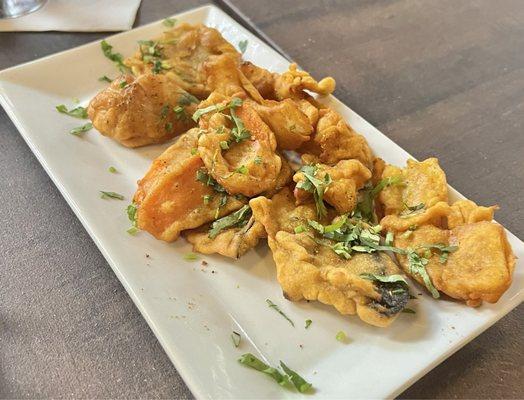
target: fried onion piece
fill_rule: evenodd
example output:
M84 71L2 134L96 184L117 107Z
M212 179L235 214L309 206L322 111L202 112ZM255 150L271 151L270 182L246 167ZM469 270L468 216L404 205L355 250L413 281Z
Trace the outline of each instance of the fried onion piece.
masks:
M201 99L205 98L213 91L207 85L207 75L202 65L210 57L214 55L230 54L240 61L240 53L228 42L222 36L216 29L207 27L201 24L192 25L187 23L180 23L175 27L166 31L160 36L150 41L143 41L135 55L126 59L125 64L132 69L133 75L152 74L163 74L193 95Z
M402 169L390 165L386 165L381 178L396 177L401 177L402 181L402 185L392 185L384 188L380 193L378 197L378 201L382 208L385 215L409 215L410 208L419 206L425 208L429 208L439 202L448 202L448 191L445 173L440 167L437 158L429 158L421 162L408 159L406 168Z
M214 238L210 238L208 233L209 227L200 228L196 230L188 231L183 233L187 241L193 245L193 251L206 254L212 254L216 253L228 257L235 258L239 258L249 250L257 245L260 239L266 237L266 234L263 225L255 221L254 217L251 217L246 225L242 227L237 227L228 229L221 232Z
M174 82L161 75L143 75L136 78L129 75L115 80L111 85L96 95L91 101L87 110L94 127L105 136L111 137L126 147L137 147L157 143L165 142L196 125L190 118L197 105L186 99L191 99L187 92Z
M317 166L315 177L324 182L325 176L329 175L331 182L324 193L324 200L335 208L339 214L343 214L353 211L357 203L357 193L372 176L371 172L360 161L354 160L342 160L332 167L318 163ZM303 173L299 171L294 175L293 179L297 184L294 193L298 205L310 201L312 194L299 188L299 183L303 182L306 178Z
M282 160L275 152L276 148L276 142L274 134L262 120L251 105L244 103L243 105L229 111L232 122L224 114L216 113L210 117L207 123L204 122L201 126L208 126L204 134L200 136L198 143L198 151L211 175L231 194L240 194L251 197L274 188L275 182L281 170ZM233 126L234 118L238 118L243 126L243 132L249 132L249 137L237 142L234 138L233 129L239 130L238 126Z
M139 228L145 230L157 238L168 242L175 241L182 230L195 228L238 209L244 205L241 201L224 193L216 193L212 187L196 180L197 171L204 169L204 164L198 155L192 155L191 149L196 148L198 129L193 129L183 136L154 161L144 178L139 181L137 191L134 197L134 201L137 205L137 222ZM206 203L202 200L205 195L212 199ZM227 196L227 201L223 204L222 196Z
M320 109L319 112L320 117L317 124L316 131L312 136L310 140L297 150L302 153L307 153L317 157L319 162L330 165L334 165L341 160L354 159L358 160L368 168L372 167L373 156L368 144L364 137L355 132L343 119L339 114L330 109Z

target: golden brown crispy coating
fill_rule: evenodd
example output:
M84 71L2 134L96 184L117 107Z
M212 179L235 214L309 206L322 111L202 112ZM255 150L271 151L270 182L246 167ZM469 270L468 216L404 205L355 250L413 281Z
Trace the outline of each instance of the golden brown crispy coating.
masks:
M240 65L240 69L245 77L251 82L264 99L275 99L275 95L274 91L275 81L277 74L255 65L250 62L246 61Z
M193 251L205 254L219 254L233 258L238 258L257 245L260 239L266 237L264 226L257 222L252 217L244 227L232 228L220 232L215 238L210 238L208 232L208 226L194 230L184 232L183 234L187 241L193 245Z
M294 150L300 147L304 142L308 141L313 131L313 127L309 118L301 109L301 105L290 99L286 99L282 101L265 100L262 104L254 104L253 106L262 119L274 133L276 138L279 149L286 150ZM307 101L302 100L311 106Z
M137 216L138 227L149 232L158 239L166 241L175 241L182 230L195 228L238 209L242 206L242 202L233 197L229 196L225 205L220 207L220 196L216 194L210 186L196 180L197 171L204 168L204 164L198 155L192 155L191 149L196 147L197 141L198 129L192 129L154 161L150 169L144 178L140 180L134 200L138 207ZM203 200L204 195L211 196L211 201L205 204Z
M311 139L302 146L298 151L302 153L308 153L311 155L316 156L319 162L330 165L335 165L339 160L356 159L363 163L366 167L371 168L373 159L372 153L364 137L355 132L343 119L339 114L330 109L321 109L319 112L320 117L317 124L316 132L312 135Z
M498 208L497 206L492 206L488 207L478 206L472 201L468 200L461 200L454 203L451 207L451 211L447 218L447 224L449 229L462 225L482 221L490 221L493 219L494 213Z
M154 73L164 74L173 81L190 93L201 99L207 97L212 90L207 85L207 75L202 65L212 55L230 54L240 60L240 54L230 43L225 40L217 30L200 24L191 25L186 23L181 23L172 29L166 31L160 36L152 40L154 48L150 45L142 45L135 55L125 60L125 64L130 67L135 75ZM160 57L150 55L150 49L156 54L160 54Z
M244 140L239 143L232 142L226 150L220 145L230 140L232 124L223 114L216 113L210 116L206 123L205 117L201 126L209 126L198 142L198 152L211 175L231 194L241 194L251 197L274 188L276 179L280 172L282 163L281 159L276 153L276 141L273 133L249 104L245 103L234 111L237 117L241 119L245 127L250 133L250 138Z
M296 227L307 226L307 221L316 218L316 207L312 204L295 206L293 194L289 188L285 188L271 199L260 197L253 199L249 203L256 221L263 225L268 235L268 242L273 254L277 269L277 277L286 297L291 301L308 300L315 300L332 305L343 314L358 314L362 320L376 326L388 326L407 302L407 291L398 298L385 293L383 288L361 277L360 273L369 273L383 275L397 274L399 270L390 258L385 254L358 254L350 260L343 260L328 247L318 243L307 233L294 234Z
M165 142L196 125L190 117L196 108L196 104L192 104L189 100L188 94L174 82L161 75L145 75L135 78L129 75L115 80L110 86L99 93L91 101L87 110L94 127L101 133L116 140L127 147L137 147L150 144Z
M386 215L380 222L381 225L385 230L395 232L403 232L414 226L421 226L425 224L430 224L439 227L445 227L447 222L447 218L451 211L451 207L445 202L439 202L431 207L426 209L419 213L414 213L410 215L403 216L393 215Z
M392 214L397 215L406 211L406 207L411 207L423 204L424 208L428 208L440 201L444 202L448 202L448 193L445 173L440 167L437 158L429 158L421 162L408 159L406 168L402 169L389 165L386 166L382 175L383 178L394 177L402 177L402 185L392 185L385 188L381 191L378 197L378 201L381 205L386 216Z
M415 248L429 244L441 243L445 245L458 246L456 251L450 253L446 262L440 262L438 254L432 256L429 260L426 269L431 280L436 289L455 299L464 300L468 306L480 306L483 300L492 303L496 302L511 284L515 258L508 243L504 229L498 224L487 221L481 221L458 226L450 230L441 229L431 225L424 225L417 229L408 237L401 235L395 239L395 246L402 248ZM408 262L405 255L396 255L405 272L409 272ZM413 278L422 283L420 276L411 274Z
M323 181L327 173L330 177L331 181L324 193L324 200L335 208L339 214L343 214L353 211L357 203L357 193L371 177L371 172L360 161L354 160L342 160L332 167L322 164L316 164L317 169L315 177ZM294 193L297 203L300 204L311 200L312 194L296 187ZM299 171L294 175L293 180L298 184L306 179L303 173Z
M299 70L297 68L297 64L291 63L287 72L275 76L274 90L276 99L281 100L288 98L296 99L305 98L306 95L304 89L322 95L329 95L334 91L336 83L332 77L327 77L317 82L308 72Z
M384 253L367 254L363 253L356 254L350 260L342 259L328 247L314 241L307 233L293 234L283 231L278 231L274 239L267 238L277 267L277 278L283 290L285 297L292 301L307 300L316 300L329 305L333 305L341 314L348 315L356 314L365 322L378 327L386 327L395 319L407 302L408 296L407 290L403 292L401 297L393 300L390 305L384 302L385 298L377 285L361 276L361 274L368 274L387 275L398 274L399 270L389 256Z

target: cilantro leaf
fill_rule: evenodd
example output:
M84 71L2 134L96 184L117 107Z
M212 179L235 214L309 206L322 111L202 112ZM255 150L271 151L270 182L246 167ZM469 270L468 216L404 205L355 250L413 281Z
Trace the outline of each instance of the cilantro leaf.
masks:
M119 53L114 53L112 49L113 49L113 46L112 46L104 40L101 41L101 46L103 53L107 58L115 63L120 72L125 73L129 73L130 69L124 64L123 60L123 56Z
M279 385L284 386L289 383L289 379L284 375L276 369L266 364L251 353L245 353L237 360L242 364L264 373L272 377Z
M416 251L412 249L408 249L407 255L409 267L409 270L412 275L417 275L421 277L425 286L430 292L434 298L439 298L440 296L439 292L434 286L427 272L426 267L429 261L428 258L423 257L419 255Z
M241 336L238 332L234 331L233 331L231 335L231 338L233 343L235 347L239 347L241 340Z
M84 133L92 129L93 127L92 123L89 122L81 126L71 129L69 133L77 136L81 136Z
M285 318L293 327L295 326L293 321L282 311L280 309L277 305L270 300L266 298L266 302L270 308L272 308Z
M124 196L120 194L115 192L101 191L100 190L101 196L99 196L103 199L107 199L109 198L121 200L124 200Z
M208 234L208 237L212 239L216 237L220 232L226 229L236 227L240 227L246 225L252 213L249 205L244 205L243 207L236 211L226 216L216 220L212 224Z
M292 370L281 361L280 360L280 365L282 369L289 377L289 378L295 387L300 393L304 393L310 390L312 386L312 384L308 382L297 373L296 372Z
M239 41L238 46L242 54L244 54L247 48L248 42L248 40L241 40L243 41Z
M226 109L233 109L242 105L242 99L235 97L229 102L225 105L218 105L214 104L207 107L196 110L192 117L192 119L197 123L202 115L212 112L220 112Z
M88 117L87 110L85 107L79 106L70 110L69 111L65 105L61 104L61 105L56 106L56 110L61 113L65 114L69 116L81 119L87 119Z
M162 22L164 26L170 27L174 27L177 21L176 19L168 18L167 18L162 21Z
M324 218L327 214L327 210L324 204L323 199L324 194L326 190L332 181L330 175L326 173L323 179L319 179L315 177L318 170L317 166L309 165L305 165L299 170L304 175L305 179L299 182L296 187L303 190L313 194L317 210L317 214L319 218Z

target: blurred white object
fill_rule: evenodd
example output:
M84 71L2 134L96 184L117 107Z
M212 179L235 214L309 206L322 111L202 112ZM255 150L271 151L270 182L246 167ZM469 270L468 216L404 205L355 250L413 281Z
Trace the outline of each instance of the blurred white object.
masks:
M99 31L119 31L131 29L135 19L137 11L141 1L137 0L49 0L42 8L30 14L11 19L0 19L0 31L74 31L78 32ZM23 1L5 0L0 3L24 3Z
M0 19L11 18L16 18L21 16L26 15L38 10L45 4L47 0L0 0Z

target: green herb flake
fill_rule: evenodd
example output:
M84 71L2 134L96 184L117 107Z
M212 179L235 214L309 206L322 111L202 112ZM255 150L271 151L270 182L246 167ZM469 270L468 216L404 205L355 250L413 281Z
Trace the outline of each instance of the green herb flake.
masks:
M234 346L238 348L240 344L241 340L241 336L238 332L234 331L233 331L231 335L232 343L233 341Z
M235 125L231 130L231 138L237 143L239 143L250 138L251 134L245 127L242 121L236 114L233 107L230 111L231 117Z
M302 225L300 225L296 227L295 226L294 231L297 235L298 234L306 231L306 227Z
M164 104L161 109L160 114L161 119L165 119L167 116L169 112L170 107L168 104Z
M384 283L400 283L406 286L407 287L408 286L407 282L403 276L401 275L396 274L388 275L383 275L368 273L364 273L360 274L360 278L361 277L368 280L381 282Z
M171 18L167 18L163 20L162 23L164 26L172 28L173 27L174 27L177 21L176 19Z
M61 104L61 105L56 106L56 110L61 113L65 114L69 116L81 119L86 119L88 118L87 109L84 107L79 106L70 110L69 111L65 105Z
M242 99L235 97L229 102L225 105L213 105L203 108L196 110L192 117L192 119L197 123L202 115L212 112L220 112L226 109L233 109L242 105Z
M262 158L260 156L256 156L254 159L254 163L257 165L263 164L262 163Z
M216 220L212 223L211 228L208 233L209 238L213 239L223 230L235 227L241 227L246 225L248 221L252 214L251 209L248 204L243 206L243 207L236 211L226 216Z
M291 381L297 390L301 393L305 393L309 391L312 387L312 384L308 382L304 379L297 373L293 370L292 370L286 365L281 361L280 360L280 365L282 369L288 376Z
M335 335L336 340L341 342L346 343L348 339L344 331L340 331Z
M374 200L382 190L389 186L402 185L403 183L403 178L400 176L391 176L383 179L379 181L375 187L368 188L361 191L362 198L358 203L356 208L363 218L370 221L376 221L377 219L374 210Z
M125 80L124 80L119 83L119 87L123 89L124 88L128 86L128 82Z
M187 253L183 256L184 260L189 261L195 261L199 258L197 254L190 252L188 253Z
M248 172L248 168L244 165L242 165L234 170L234 172L244 175L246 175Z
M308 329L311 324L312 324L312 320L311 319L307 319L305 322L305 329Z
M171 122L167 122L165 125L165 129L167 132L171 132L173 129L173 123Z
M83 125L72 129L71 129L69 133L76 136L80 136L84 133L92 129L93 127L92 123L87 123Z
M99 81L102 82L112 83L113 80L105 75L101 77L97 80Z
M421 213L425 210L425 205L424 203L420 203L418 204L413 206L409 206L405 204L404 203L405 209L405 210L400 213L399 216L401 218L409 218L413 216L417 215Z
M288 377L280 372L275 368L269 366L252 354L250 353L246 353L241 356L238 360L240 363L256 370L264 373L268 375L274 379L279 385L284 386L288 385L289 381Z
M191 151L191 155L197 155L198 153L198 149L196 148L191 148L190 153Z
M440 296L439 292L434 286L427 272L426 267L429 261L428 258L423 257L419 255L416 251L412 249L408 249L407 255L409 267L410 274L417 275L421 277L425 286L430 292L434 298L439 298Z
M120 194L115 192L101 191L100 190L101 195L99 196L103 199L109 199L109 198L113 199L124 200L124 196Z
M326 173L323 179L319 179L315 177L318 170L317 166L311 165L305 165L300 170L305 178L305 179L299 182L296 187L303 190L313 194L316 206L318 218L324 218L327 214L327 210L324 204L323 199L324 194L326 190L332 181L330 175Z
M108 169L109 172L111 173L115 173L119 172L117 170L114 166L110 166Z
M412 314L416 314L416 311L410 308L404 308L402 311L402 313Z
M129 234L134 236L135 235L139 232L139 229L137 227L133 226L129 228L125 231Z
M266 298L266 302L270 308L274 309L276 311L286 319L293 327L295 326L293 321L282 311L280 309L277 305L270 300Z
M229 149L229 143L226 141L220 141L219 144L222 150L226 150Z
M208 195L203 195L203 202L205 205L209 204L213 197L214 196Z
M244 54L247 48L248 44L248 40L243 40L238 42L238 46L242 54Z
M112 49L114 48L108 43L104 40L102 40L101 45L102 50L104 55L110 60L114 62L119 70L123 73L127 73L131 71L130 70L127 66L126 67L123 61L123 56L119 53L114 53Z

